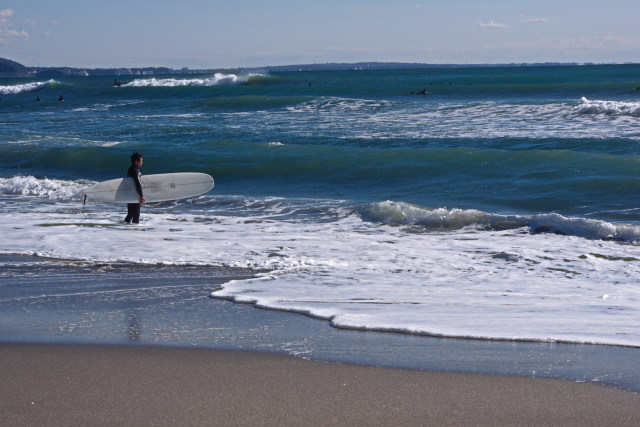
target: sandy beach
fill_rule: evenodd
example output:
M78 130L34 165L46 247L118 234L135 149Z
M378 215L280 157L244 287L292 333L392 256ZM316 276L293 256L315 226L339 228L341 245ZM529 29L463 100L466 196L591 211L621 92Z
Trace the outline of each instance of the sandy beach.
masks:
M637 425L640 414L640 395L606 386L551 379L535 379L521 377L450 373L371 367L307 360L285 355L258 352L137 346L77 346L1 344L0 352L2 390L0 397L2 425L391 425Z

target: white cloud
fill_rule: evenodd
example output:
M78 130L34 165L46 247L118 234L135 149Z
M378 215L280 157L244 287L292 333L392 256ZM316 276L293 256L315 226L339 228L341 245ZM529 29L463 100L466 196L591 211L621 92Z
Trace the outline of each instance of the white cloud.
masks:
M487 23L480 21L478 24L479 27L486 28L509 28L513 25L496 22L493 20ZM532 18L522 19L514 23L516 24L539 23L546 22L549 20L546 18L539 18Z
M537 23L546 22L550 21L546 18L533 18L529 19L525 19L518 22L520 23Z
M29 34L23 30L17 31L10 28L12 24L9 18L13 15L13 9L2 9L0 12L0 44L5 44L18 39L25 39L29 38Z
M508 28L509 26L510 25L499 23L497 23L492 20L488 23L481 22L480 21L478 25L483 28Z

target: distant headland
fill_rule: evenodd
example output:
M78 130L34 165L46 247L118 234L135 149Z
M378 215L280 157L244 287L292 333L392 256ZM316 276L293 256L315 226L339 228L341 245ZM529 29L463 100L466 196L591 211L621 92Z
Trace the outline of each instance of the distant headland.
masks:
M57 67L29 67L8 59L0 58L0 77L45 77L78 76L107 76L130 75L152 75L188 73L195 73L195 70L181 69L183 70L173 70L169 68L163 67L125 68L97 68L93 69L87 68Z
M329 63L254 67L227 69L190 69L186 67L179 69L174 69L166 67L114 68L83 68L61 67L29 67L8 59L0 58L0 77L49 77L72 76L134 76L190 74L199 74L215 72L227 72L231 73L252 72L330 71L353 70L379 70L402 69L437 68L493 67L551 66L599 65L594 63L560 63L554 62L534 63L482 64L438 64L416 63L388 62Z

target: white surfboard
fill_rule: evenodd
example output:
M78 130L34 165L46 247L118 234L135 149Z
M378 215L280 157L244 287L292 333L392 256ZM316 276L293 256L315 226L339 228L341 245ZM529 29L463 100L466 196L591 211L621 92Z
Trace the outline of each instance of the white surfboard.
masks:
M214 185L213 177L203 173L187 172L189 173L173 173L149 175L142 175L140 180L145 198L147 202L155 202L180 199L196 196L210 191ZM91 201L117 203L138 203L139 197L132 178L128 177L101 182L88 187L83 191L84 201Z

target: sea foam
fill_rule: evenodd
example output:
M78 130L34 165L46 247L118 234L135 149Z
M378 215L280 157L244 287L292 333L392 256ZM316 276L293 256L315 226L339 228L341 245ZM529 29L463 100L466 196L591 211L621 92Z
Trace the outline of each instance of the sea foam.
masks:
M525 229L488 230L469 227L418 233L412 228L371 221L360 216L357 209L345 209L342 202L277 199L256 200L206 196L202 200L144 207L141 225L134 227L122 224L123 206L89 205L83 215L70 203L2 203L0 253L27 254L92 262L123 262L227 266L255 269L259 279L229 282L212 296L269 308L303 313L329 320L337 327L404 332L429 335L497 339L614 344L640 346L637 324L637 301L640 295L637 285L640 266L638 246L607 240L597 241L556 233L532 233ZM434 210L438 216L483 216L479 211ZM410 223L423 220L428 211L415 206ZM391 202L383 202L376 209L406 209ZM144 251L138 250L141 237L144 241ZM180 208L181 203L188 203L189 209ZM19 183L18 188L32 187Z
M618 101L596 100L590 100L584 97L582 97L578 109L578 113L583 114L588 114L618 116L623 116L640 117L640 102L630 101Z
M15 85L4 86L0 86L0 94L5 95L14 95L33 91L58 83L52 79L44 82L33 82Z
M70 181L42 178L41 179L31 176L16 176L8 178L0 178L0 194L14 195L33 196L50 199L65 200L77 200L81 199L82 190L91 183L87 181Z
M216 73L213 77L203 78L179 79L175 78L159 79L154 78L146 79L137 79L122 86L125 87L171 87L194 86L206 86L229 85L239 84L248 80L253 75L245 76L238 76L234 74L230 74Z

